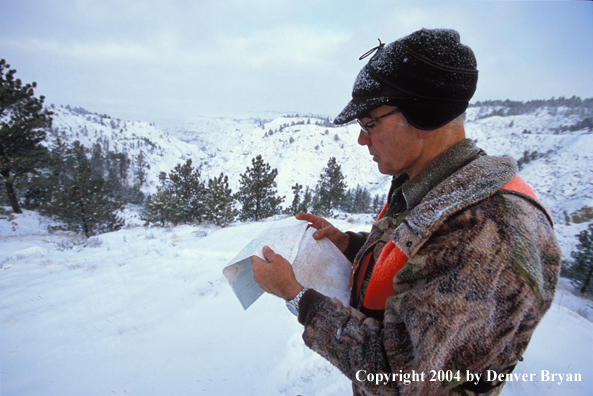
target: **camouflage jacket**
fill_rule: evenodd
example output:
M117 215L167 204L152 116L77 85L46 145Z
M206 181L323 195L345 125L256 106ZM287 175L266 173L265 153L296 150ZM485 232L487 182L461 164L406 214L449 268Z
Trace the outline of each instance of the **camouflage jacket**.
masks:
M395 229L385 228L395 245L408 257L408 261L393 279L394 294L386 300L383 322L364 315L359 311L311 290L307 291L300 301L299 320L305 327L303 337L306 344L338 368L368 395L476 395L458 386L470 379L466 373L502 372L521 358L535 328L551 304L560 268L560 251L546 213L527 199L499 190L518 173L515 161L507 157L483 156L465 166L429 192ZM500 386L487 393L493 395L500 393Z

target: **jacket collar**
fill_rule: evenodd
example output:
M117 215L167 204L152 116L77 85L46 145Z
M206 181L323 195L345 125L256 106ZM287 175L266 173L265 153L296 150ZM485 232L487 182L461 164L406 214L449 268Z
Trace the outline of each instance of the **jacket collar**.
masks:
M477 147L471 139L465 139L437 157L424 168L413 178L402 185L402 191L406 201L408 211L417 206L428 193L443 181L464 166L483 155L485 155L484 151Z
M517 174L518 170L514 159L507 156L502 157L482 156L454 173L431 190L411 212L405 219L402 224L392 235L392 240L409 256L415 253L432 234L437 229L453 214L494 194Z

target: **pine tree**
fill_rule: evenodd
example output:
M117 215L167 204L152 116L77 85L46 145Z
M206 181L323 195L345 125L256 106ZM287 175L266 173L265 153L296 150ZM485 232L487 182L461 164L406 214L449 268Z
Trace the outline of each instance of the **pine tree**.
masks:
M65 222L69 230L82 233L88 238L93 235L117 230L124 226L124 221L115 213L123 208L123 202L111 198L112 193L104 179L99 177L93 177L90 160L84 156L78 158L72 173L64 179L64 183L50 192L50 199L42 204L40 210L42 214L54 216ZM74 153L75 157L81 153Z
M94 143L92 147L91 161L91 165L93 177L97 177L104 178L104 157L102 151L101 145L98 143Z
M593 223L590 223L587 229L578 234L578 238L579 242L576 247L576 251L571 252L572 261L565 261L563 264L562 275L573 280L572 281L573 285L580 288L580 293L593 295L593 284L592 280L593 274Z
M382 210L386 202L386 195L384 194L382 195L376 194L374 198L373 199L372 206L371 210L373 215L378 216Z
M179 224L182 220L184 213L182 203L174 195L171 190L161 189L156 193L148 196L145 203L143 212L139 218L147 223L159 223L163 228L166 224L171 223L175 225Z
M338 165L335 157L332 157L328 162L327 166L323 169L317 184L316 189L315 204L313 210L315 214L320 216L329 217L333 215L333 210L339 207L346 193L347 186L344 180L340 165Z
M365 187L359 185L354 189L350 189L345 193L343 198L341 202L340 208L345 211L351 213L372 213L371 207L372 205L371 199L371 195Z
M352 189L347 189L349 190L345 190L344 194L341 200L340 201L340 209L345 212L351 213L355 213L354 208L354 190Z
M224 226L230 224L234 219L237 213L237 211L233 208L234 198L232 191L229 187L228 178L222 172L218 178L209 179L207 189L204 200L204 210L206 219L219 226Z
M157 193L147 198L145 205L144 212L140 218L149 223L161 223L163 226L168 223L175 225L194 222L201 222L204 214L204 198L206 191L204 184L200 178L200 171L192 166L192 160L188 159L185 164L177 164L173 170L167 175L165 171L159 174L160 185Z
M295 185L291 187L292 190L294 195L293 200L290 207L286 208L285 213L291 215L295 215L299 213L300 213L301 203L301 194L303 187L301 184L297 183Z
M50 148L49 161L49 172L57 178L56 182L58 185L62 185L66 177L68 169L68 153L69 149L68 144L62 141L59 137L52 144Z
M260 221L259 220L279 213L281 209L280 204L284 201L284 197L277 196L276 184L275 179L278 173L277 169L271 169L270 165L265 163L260 154L257 157L252 159L252 168L247 168L245 173L240 175L240 188L236 199L242 204L242 208L239 214L239 219L243 221L248 220Z
M134 173L135 180L137 184L138 184L140 188L143 186L146 181L147 174L145 170L150 169L150 165L146 162L146 158L141 150L136 159L136 167Z
M34 210L39 209L42 205L50 200L52 192L64 185L68 172L69 165L74 166L74 164L70 164L68 158L69 146L58 137L52 144L45 163L40 174L33 176L27 185L23 198L23 207L27 209Z
M110 151L105 155L104 162L107 168L107 173L106 180L112 192L117 199L127 200L130 188L128 181L128 170L130 161L128 158L126 153L122 153Z
M159 178L159 182L163 187L166 183L167 179L167 173L162 171L159 173L158 180Z
M14 79L15 69L9 69L10 65L6 63L4 59L0 59L0 121L0 174L3 179L10 204L14 213L22 213L14 187L14 179L37 169L45 158L47 151L40 143L45 139L46 134L45 129L51 126L51 112L43 108L44 97L35 98L34 94L35 82L23 85L20 79Z
M205 193L205 188L204 184L201 180L201 176L200 171L192 166L192 160L188 159L184 165L178 164L169 175L167 188L182 206L183 210L182 223L190 223L196 221L201 222L203 214L203 201Z
M352 194L353 200L352 204L351 213L371 213L371 198L370 194L366 188L358 185Z
M307 213L309 212L312 201L312 193L309 187L310 186L307 186L304 193L303 198L303 199L300 204L298 209L298 213Z
M311 192L308 186L307 187L303 194L303 185L297 183L291 187L294 194L293 200L290 207L286 208L284 212L285 214L294 215L301 213L307 213L310 205L312 197Z

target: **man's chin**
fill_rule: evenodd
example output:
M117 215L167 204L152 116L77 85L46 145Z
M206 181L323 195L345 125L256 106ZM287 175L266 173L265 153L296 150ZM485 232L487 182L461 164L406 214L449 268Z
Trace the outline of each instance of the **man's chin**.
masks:
M378 163L378 169L381 174L388 175L394 175L395 173L390 169L388 169L385 167L379 162Z
M381 160L379 156L373 155L372 158L373 161L377 163L379 172L386 175L394 175L392 169L387 169L389 168L385 167Z

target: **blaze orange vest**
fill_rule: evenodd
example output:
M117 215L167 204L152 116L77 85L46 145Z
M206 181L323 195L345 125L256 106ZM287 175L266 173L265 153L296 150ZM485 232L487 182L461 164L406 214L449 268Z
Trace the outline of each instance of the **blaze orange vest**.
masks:
M408 258L401 249L390 240L383 249L375 265L364 297L363 306L364 308L375 311L384 311L387 299L394 294L393 281L397 273L404 267L408 260ZM519 176L516 176L503 186L498 192L505 193L510 193L525 197L536 204L547 212L546 213L551 223L551 217L549 213L538 200L534 192ZM358 273L358 279L354 280L353 285L353 290L358 294L372 253L372 249L362 260L361 270ZM377 220L380 220L384 215L387 207L386 203Z

